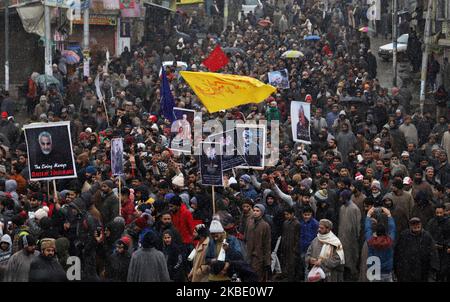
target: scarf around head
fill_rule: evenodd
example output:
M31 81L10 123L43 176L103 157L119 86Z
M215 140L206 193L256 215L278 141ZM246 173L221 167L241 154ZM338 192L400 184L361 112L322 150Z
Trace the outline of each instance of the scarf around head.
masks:
M325 259L331 258L332 256L332 247L335 247L338 255L341 261L341 264L345 264L345 261L343 248L341 243L337 236L331 231L330 232L326 234L322 234L318 233L317 237L319 241L323 244L319 257Z

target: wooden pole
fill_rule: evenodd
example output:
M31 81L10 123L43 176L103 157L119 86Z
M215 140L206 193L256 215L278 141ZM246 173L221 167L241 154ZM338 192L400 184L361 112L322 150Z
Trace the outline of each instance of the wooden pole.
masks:
M216 187L212 186L212 194L213 210L213 215L215 215L216 211L215 196L215 188Z
M121 216L121 199L122 201L121 192L121 177L119 174L119 190L118 188L119 192L118 191L119 199L119 216Z
M53 186L54 202L56 203L58 199L57 190L56 184L56 180L54 179L51 181L53 182Z

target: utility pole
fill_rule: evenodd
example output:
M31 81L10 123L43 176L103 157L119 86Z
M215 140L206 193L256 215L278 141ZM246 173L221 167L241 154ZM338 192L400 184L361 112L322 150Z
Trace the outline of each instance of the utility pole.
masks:
M83 75L85 76L89 76L90 74L89 65L90 61L89 56L89 34L90 36L89 27L89 9L90 5L88 2L88 4L85 8L83 14ZM86 0L84 1L88 1L90 0Z
M52 44L51 29L50 8L47 4L46 6L44 1L44 11L45 33L45 74L48 75L53 75L52 68Z
M224 32L227 28L228 18L228 14L229 0L224 0L224 23L223 30Z
M421 75L420 96L420 109L422 115L423 111L426 94L426 84L427 74L428 60L428 56L430 44L431 17L431 13L433 5L433 0L428 0L428 4L426 18L425 28L424 35L425 51L423 52L422 61Z
M399 0L393 0L392 17L392 33L393 53L393 87L397 86L397 48L398 28L398 14L397 1Z
M9 0L5 0L5 91L9 91Z
M5 9L4 13L5 23L4 33L5 37L4 36L5 44L5 63L4 67L5 73L5 91L9 91L9 0L5 0Z

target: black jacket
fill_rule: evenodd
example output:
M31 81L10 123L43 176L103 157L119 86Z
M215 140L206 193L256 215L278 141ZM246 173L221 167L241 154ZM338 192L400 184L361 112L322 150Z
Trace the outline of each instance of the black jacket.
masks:
M131 255L127 252L120 254L115 252L110 255L107 261L107 264L105 268L105 276L108 281L113 282L126 282L127 280L128 270L131 259Z
M30 282L63 282L67 281L66 273L65 272L61 265L55 257L51 258L47 257L41 254L35 258L32 262L30 266L29 279Z

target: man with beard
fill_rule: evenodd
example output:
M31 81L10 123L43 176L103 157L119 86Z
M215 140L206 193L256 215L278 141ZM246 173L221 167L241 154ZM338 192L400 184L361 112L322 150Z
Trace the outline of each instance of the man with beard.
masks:
M51 238L45 238L41 240L41 254L34 258L30 265L29 278L29 282L62 282L67 281L66 273L61 265L55 256L56 248L55 239Z
M355 135L349 130L349 126L347 123L343 123L341 127L341 131L337 134L336 138L337 144L337 148L341 154L344 162L348 162L348 155L352 149L354 149L355 146L357 142Z
M117 197L112 190L114 186L113 182L111 180L107 180L102 183L101 188L101 203L99 209L102 216L102 221L104 225L111 223L115 217L120 216L119 211L119 201Z
M105 277L107 281L112 282L127 282L128 270L131 259L131 255L129 249L131 244L131 240L129 236L124 236L118 240L114 252L108 257L107 264L105 267Z
M30 266L32 262L40 253L36 250L36 242L34 238L30 235L22 235L19 239L19 244L20 250L13 255L9 260L6 269L4 279L3 281L8 282L25 282L29 281Z
M209 271L206 265L204 265L205 261L206 254L210 239L209 238L209 232L205 225L201 224L196 226L193 233L194 237L194 240L198 241L198 242L195 248L191 253L188 258L189 261L192 261L192 268L188 276L188 280L192 282L208 282Z
M345 262L343 247L338 237L335 236L332 231L333 226L332 222L326 219L319 220L319 227L317 236L311 243L307 251L305 258L305 264L307 268L307 273L314 267L320 267L326 274L325 282L336 282L343 281L343 273L344 269L343 266Z
M351 191L345 188L340 194L340 201L342 205L340 208L339 217L339 228L338 226L339 233L338 237L340 238L344 249L345 256L345 264L344 279L349 280L355 280L357 275L357 271L359 248L359 240L361 224L361 212L357 206L351 201Z
M438 267L438 257L435 242L429 232L422 229L422 224L419 218L414 217L410 219L409 224L410 228L401 233L395 248L394 257L395 273L399 282L427 282L432 277L432 273L437 271Z
M182 240L180 235L172 223L172 219L171 214L169 211L164 211L160 216L159 220L155 223L155 230L157 233L159 238L161 239L157 247L161 250L163 242L162 240L163 236L163 233L168 230L171 231L173 243L177 244L179 247L182 243Z
M430 232L430 234L433 238L436 244L436 248L438 252L439 260L439 268L437 277L437 281L448 282L450 279L450 218L445 215L445 208L442 204L435 207L435 217L430 220L426 226L426 230Z
M402 208L406 213L409 219L410 216L411 218L412 210L412 209L414 205L414 201L411 195L403 190L403 181L400 179L394 179L394 180L392 184L392 198L394 205L395 205Z

